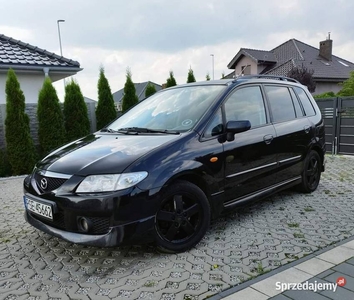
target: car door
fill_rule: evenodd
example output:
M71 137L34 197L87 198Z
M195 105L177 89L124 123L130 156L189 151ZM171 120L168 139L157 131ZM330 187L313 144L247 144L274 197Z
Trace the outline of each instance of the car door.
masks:
M249 120L251 124L250 130L240 133L236 133L233 141L225 141L224 146L225 176L225 192L226 204L232 203L245 196L273 185L276 181L275 172L277 165L275 150L273 141L276 136L275 130L273 126L268 120L267 112L260 85L252 85L239 88L232 92L224 104L225 121Z
M276 132L276 137L274 141L274 145L276 149L278 163L279 165L277 171L277 182L283 182L297 178L301 175L302 169L302 163L306 156L308 147L311 141L313 131L309 120L304 116L304 112L292 88L287 86L275 85L265 85L264 87L267 98L269 104L272 121Z

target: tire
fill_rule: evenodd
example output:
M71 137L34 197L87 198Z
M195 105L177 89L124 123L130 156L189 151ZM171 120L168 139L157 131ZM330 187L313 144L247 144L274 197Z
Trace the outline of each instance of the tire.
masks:
M308 153L308 154L305 160L304 169L302 175L302 182L299 186L299 190L304 193L311 193L316 190L319 184L320 179L321 175L321 160L319 155L316 151L312 150Z
M203 191L198 186L186 181L177 181L169 186L163 195L160 205L155 217L155 229L156 243L159 249L164 252L173 253L183 252L193 247L202 239L209 227L210 221L210 206L207 198Z

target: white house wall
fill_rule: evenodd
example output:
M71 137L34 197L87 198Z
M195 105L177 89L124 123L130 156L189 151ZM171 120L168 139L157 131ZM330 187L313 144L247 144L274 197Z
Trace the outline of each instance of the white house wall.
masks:
M341 87L338 83L326 82L320 82L316 81L316 89L314 93L312 94L315 95L321 94L323 93L332 91L333 92L336 94L337 93L341 90L342 86Z
M250 73L253 74L257 74L257 63L250 58L245 56L243 56L238 62L235 69L235 74L236 76L241 74L242 68L242 66L246 66L249 65L251 66Z
M39 91L42 87L44 79L44 74L16 74L17 77L20 83L20 86L25 96L25 102L28 103L37 103L38 101L38 95ZM5 88L7 76L7 74L1 73L0 74L0 104L5 103L6 103L6 97Z

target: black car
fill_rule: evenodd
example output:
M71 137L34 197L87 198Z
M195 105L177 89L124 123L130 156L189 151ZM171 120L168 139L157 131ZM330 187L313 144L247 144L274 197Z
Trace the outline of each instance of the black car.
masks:
M198 243L207 231L211 219L246 201L259 199L289 187L296 186L304 193L313 192L318 186L321 174L324 170L325 137L323 120L319 109L306 87L291 79L282 77L245 76L237 79L212 81L182 85L163 90L141 102L102 130L66 145L55 151L36 164L32 174L24 179L25 218L33 226L47 233L71 242L95 246L115 246L127 243L138 243L155 241L159 248L171 252L185 251Z

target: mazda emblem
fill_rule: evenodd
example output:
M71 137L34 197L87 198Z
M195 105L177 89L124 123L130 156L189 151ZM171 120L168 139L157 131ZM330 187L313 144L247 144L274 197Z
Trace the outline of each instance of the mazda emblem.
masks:
M47 187L48 183L46 179L44 178L42 178L40 182L40 185L43 190L45 190Z

